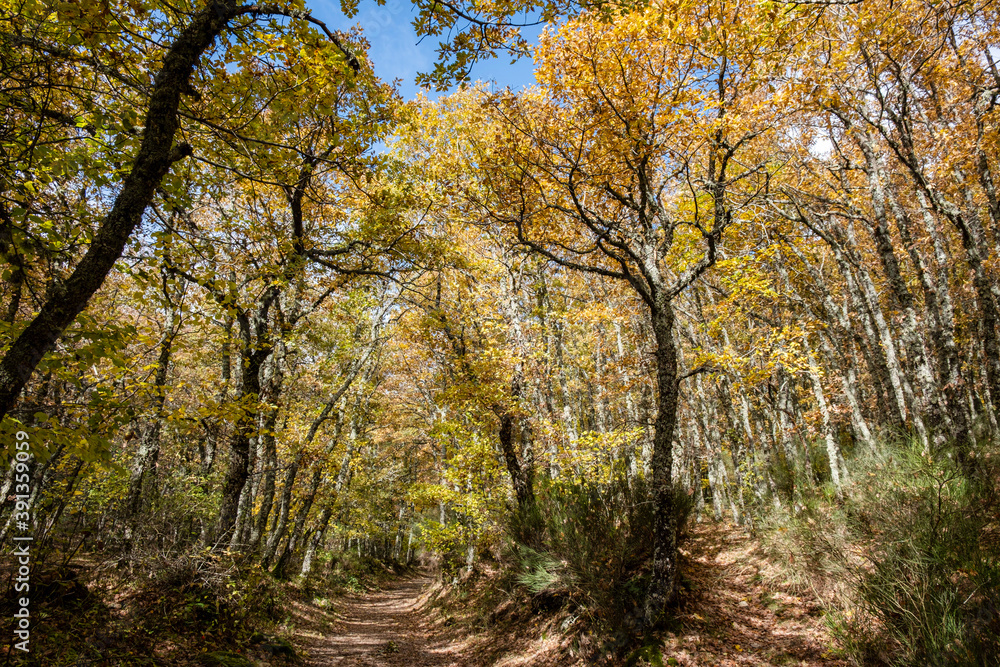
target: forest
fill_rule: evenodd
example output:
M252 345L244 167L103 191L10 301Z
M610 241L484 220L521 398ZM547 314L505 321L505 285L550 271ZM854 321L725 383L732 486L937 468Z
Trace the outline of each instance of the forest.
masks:
M268 666L273 665L526 666L997 666L1000 652L1000 5L990 0L339 0L0 0L0 665ZM364 12L391 6L435 52L412 100L378 73ZM529 86L480 79L483 66L530 61Z

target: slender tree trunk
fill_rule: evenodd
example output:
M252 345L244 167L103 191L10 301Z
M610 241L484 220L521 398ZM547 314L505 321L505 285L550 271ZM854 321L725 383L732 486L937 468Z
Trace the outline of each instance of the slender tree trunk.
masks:
M306 577L311 573L316 554L320 546L323 542L332 515L334 503L330 502L324 508L318 521L319 528L312 533L309 537L307 547L304 554L300 572L300 577Z
M264 568L269 567L279 544L284 537L286 532L292 499L292 493L296 478L306 451L302 448L296 455L285 474L280 501L275 523L267 537L261 558L261 563Z
M821 296L820 320L836 323L840 336L828 327L823 331L842 361L845 381L845 393L851 403L856 434L874 451L875 445L865 416L862 410L852 355L849 353L851 340L864 359L877 395L883 405L891 404L887 369L883 361L876 360L867 341L873 339L870 326L866 330L869 335L867 340L862 336L857 327L852 324L845 308L838 307L827 287L823 275L794 244L789 243L785 246L798 258L811 277L814 286ZM777 264L788 287L794 290L794 284L789 278L783 262ZM897 411L889 411L890 422L901 428L903 424ZM848 298L856 307L860 307L855 293L851 293ZM837 264L843 270L845 266Z
M33 517L35 531L39 528L39 517L33 512L43 491L52 477L52 472L63 457L66 447L65 443L60 443L48 459L43 462L36 462L32 457L31 461L35 464L32 472L31 489L27 501L27 507L24 511ZM0 542L5 540L14 522L15 513L11 512L3 528L0 532Z
M802 339L809 364L808 373L817 405L820 411L827 454L831 473L831 477L838 494L842 493L843 477L846 472L841 470L840 463L842 458L840 452L832 426L829 409L826 400L820 376L814 363L814 359L808 345L808 340Z
M995 414L1000 408L1000 342L997 329L1000 322L991 283L986 271L985 261L989 256L985 241L985 232L977 215L966 216L954 215L953 221L960 232L967 262L971 268L979 313L979 336L982 346L985 369L986 381L990 396L989 407Z
M75 485L81 480L80 474L86 464L84 460L78 459L67 479L64 492L50 502L48 510L51 511L52 503L56 505L55 509L43 524L35 521L41 525L35 534L35 539L43 545L51 541L53 530L58 523L69 501L73 497Z
M317 550L323 542L336 502L347 487L350 480L350 468L355 450L354 443L354 436L349 442L334 485L334 492L324 507L318 522L320 527L310 537L303 559L300 575L304 577L309 575ZM352 427L352 437L356 429Z
M876 443L861 408L857 393L857 383L855 366L853 360L842 351L842 342L838 340L828 331L824 331L820 339L827 361L828 366L837 370L845 398L851 413L851 421L856 439L861 441L869 451L877 451Z
M247 546L247 550L255 550L264 536L273 505L278 462L276 446L277 424L280 408L279 402L284 382L286 347L283 340L277 339L273 352L265 369L265 379L263 397L266 408L258 436L258 457L262 463L262 481L260 509L253 526Z
M159 345L159 351L153 386L153 401L150 418L143 430L138 450L133 464L124 506L126 529L126 539L131 540L134 529L134 522L139 512L147 477L155 474L160 444L160 434L164 417L163 409L165 401L167 376L171 357L173 340L177 332L178 313L174 304L169 304L163 333Z
M292 531L278 559L274 572L276 576L282 577L287 564L297 547L305 532L306 521L318 494L323 478L322 470L318 467L314 470L309 489L298 510ZM265 566L269 565L273 554L264 561ZM275 542L275 550L280 542L280 537ZM331 502L335 502L335 495Z
M356 368L342 386L326 404L318 417L314 420L302 449L298 453L287 471L284 482L277 523L268 538L262 557L262 566L268 567L286 533L294 483L306 451L306 447L313 442L323 422L327 420L332 412L336 411L334 432L325 449L324 458L315 463L310 488L303 502L301 513L294 524L300 533L320 487L322 475L322 465L340 440L346 407L344 399L344 395L357 374ZM340 408L336 407L339 402Z
M912 129L898 114L892 118L894 128L900 138L886 136L887 140L895 141L898 155L909 171L917 188L935 211L948 220L960 234L967 263L972 273L972 281L976 296L979 314L979 335L985 360L986 382L990 394L989 409L995 413L999 406L995 403L1000 400L1000 345L997 328L1000 323L992 285L985 266L990 254L985 233L974 202L975 198L965 176L957 166L954 170L955 182L964 185L964 193L968 201L973 203L966 212L947 198L944 192L932 187L924 172L924 167L915 150L916 143L911 133ZM971 441L965 446L972 447ZM884 135L886 129L880 128Z
M949 269L935 222L922 193L918 191L917 197L925 224L933 228L927 230L932 240L937 268L937 283L932 277L926 261L918 249L911 232L913 224L907 211L898 202L898 197L893 193L890 199L901 238L920 280L924 296L924 308L930 317L929 334L937 358L938 384L943 394L950 438L954 441L962 442L968 438L970 421L963 400L964 379L962 375L959 349L955 341L955 326L948 275Z
M269 406L258 437L258 458L261 462L261 474L262 478L260 508L251 529L249 540L245 546L248 552L256 549L266 530L267 522L270 516L274 500L275 490L276 471L278 464L276 446L276 437L275 430L277 422L278 410L277 406Z
M578 440L578 432L572 415L571 398L566 371L566 366L563 353L563 326L560 322L554 328L554 335L556 368L560 397L562 405L561 418L566 436L568 447L572 448Z
M934 428L942 425L947 417L941 402L927 356L926 347L918 326L913 297L902 276L889 231L888 216L890 197L885 186L886 177L883 157L875 153L869 137L861 142L863 151L865 155L875 217L871 230L882 267L892 293L902 312L901 326L901 339L920 394L914 400L914 422L918 432L926 431L919 413L929 411ZM923 437L926 447L929 439L926 433Z

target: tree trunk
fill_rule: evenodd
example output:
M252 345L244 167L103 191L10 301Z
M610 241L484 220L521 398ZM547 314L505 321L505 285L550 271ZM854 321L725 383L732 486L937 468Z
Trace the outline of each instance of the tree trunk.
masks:
M511 479L519 509L523 511L534 506L534 498L533 481L531 470L522 465L518 450L520 425L518 416L510 409L498 408L499 428L498 434L501 448L507 469ZM511 393L515 398L520 396L520 384L519 379L512 380Z
M241 353L242 383L240 397L243 404L241 413L235 425L229 448L229 465L224 483L215 538L219 541L224 541L235 526L241 497L249 475L250 451L250 442L257 424L257 415L259 408L260 384L260 368L270 352L270 348L252 349L246 343Z
M160 434L164 417L165 388L172 350L172 344L177 331L177 310L173 304L169 304L163 334L159 346L159 352L153 386L153 400L150 419L143 430L137 454L132 467L129 485L124 505L127 540L131 539L135 520L139 512L147 475L155 475L160 443Z
M277 406L269 406L258 437L258 457L261 462L261 472L262 478L260 508L253 524L248 542L245 546L248 551L252 551L256 549L265 532L274 501L277 460L275 427L277 422L278 410Z
M823 431L831 474L831 478L839 495L842 491L843 479L846 472L841 470L840 465L841 455L832 426L830 415L823 388L821 378L814 364L815 360L808 345L808 341L804 339L804 350L807 355L809 364L808 373L817 405L820 411L823 427Z
M658 391L658 401L653 440L653 450L650 465L650 475L654 515L652 576L645 603L645 623L650 626L657 621L674 597L677 571L676 521L671 473L673 456L672 451L678 401L677 370L678 364L674 336L674 316L672 307L665 295L660 295L651 310L653 330L656 346L655 355Z
M970 421L963 400L964 379L962 375L960 354L955 339L955 325L949 285L949 267L935 222L922 193L918 191L917 196L925 225L931 238L937 267L936 282L931 276L924 257L920 253L910 231L913 224L905 208L900 205L894 191L890 199L901 238L920 280L924 296L924 310L928 313L930 322L929 331L931 341L937 360L938 383L943 394L950 438L954 441L962 442L968 438Z
M330 502L324 508L318 522L320 527L309 536L308 544L304 554L300 574L301 577L307 577L311 572L316 553L323 542L332 514L334 503Z
M173 164L192 152L188 144L172 145L179 126L178 109L182 93L190 88L190 79L203 54L241 9L235 0L219 0L195 15L189 25L183 29L164 56L163 65L155 77L143 127L142 140L131 169L110 211L99 226L86 253L63 284L54 286L35 318L11 345L0 361L0 420L8 414L40 360L54 345L59 337L85 307L92 296L101 286L121 254L163 179Z
M883 158L873 150L870 137L861 141L865 158L875 216L871 229L881 264L892 294L902 310L901 339L919 391L919 397L914 400L914 423L919 433L925 430L920 412L929 411L934 428L942 425L946 417L928 360L924 340L918 328L914 300L902 276L897 258L895 254L888 224L889 197L885 185L886 178ZM926 447L929 443L928 435L923 435Z
M326 502L319 521L321 527L310 536L300 575L308 576L316 551L323 540L334 508L344 489L348 486L351 476L351 467L359 435L358 417L356 414L352 420L350 434L330 498ZM311 490L307 502L300 510L291 536L275 567L276 576L281 576L291 556L302 538L306 519L319 489L322 471L318 468L314 473Z

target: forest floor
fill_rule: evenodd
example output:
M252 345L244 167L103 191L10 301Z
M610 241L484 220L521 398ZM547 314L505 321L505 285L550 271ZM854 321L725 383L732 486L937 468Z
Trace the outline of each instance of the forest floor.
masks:
M678 665L705 667L833 666L844 667L850 663L840 658L824 621L822 605L815 597L782 581L782 569L766 558L759 541L730 524L707 522L693 526L682 550L681 568L691 587L682 595L677 615L681 629L666 634L662 651L664 658L673 657Z
M483 626L483 610L474 610L474 603L433 603L444 592L434 576L424 572L389 581L382 590L343 597L323 604L297 602L292 610L296 644L305 651L309 667L333 665L376 667L464 667L474 665L497 667L574 667L592 664L624 664L624 660L601 655L593 639L574 630L574 616L568 608L533 611L526 607ZM682 550L682 569L688 584L677 609L675 630L662 634L661 650L665 664L692 667L786 667L843 666L849 663L837 657L817 600L780 584L773 564L766 560L758 542L733 526L709 522L695 525ZM490 586L490 578L485 576L477 585Z

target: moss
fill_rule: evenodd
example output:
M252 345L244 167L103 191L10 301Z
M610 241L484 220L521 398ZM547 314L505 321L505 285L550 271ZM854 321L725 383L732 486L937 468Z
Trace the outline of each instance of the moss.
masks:
M246 658L237 654L223 651L217 651L203 654L197 657L197 663L206 667L252 667L252 663Z
M282 638L274 638L262 645L262 649L273 657L282 657L292 659L297 659L297 655L294 648L290 642Z
M662 655L658 646L650 644L647 644L637 649L630 654L626 660L626 667L638 667L641 665L649 665L653 667L664 667L664 663ZM677 664L675 660L672 664Z

